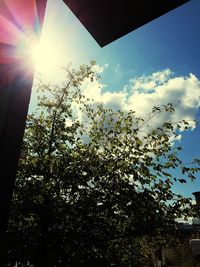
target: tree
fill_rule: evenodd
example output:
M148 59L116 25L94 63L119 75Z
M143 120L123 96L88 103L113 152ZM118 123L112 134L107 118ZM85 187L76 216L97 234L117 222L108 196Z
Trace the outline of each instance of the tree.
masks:
M173 184L177 182L186 183L187 179L195 180L195 175L199 170L199 160L195 161L192 167L184 166L179 156L180 146L172 145L171 140L177 136L179 128L188 127L186 121L176 123L166 122L153 130L150 125L153 118L164 112L175 112L171 103L161 107L154 107L147 119L137 117L133 111L123 112L105 108L86 99L81 93L81 86L85 79L98 79L93 68L95 61L88 65L81 66L78 71L72 70L70 66L66 68L66 82L60 86L39 84L38 111L28 116L26 131L19 166L5 244L4 258L7 263L19 262L24 267L28 261L38 267L43 266L112 266L151 266L152 257L162 244L168 244L176 239L176 218L192 216L191 200L173 192ZM173 173L175 169L180 171L183 177L179 178ZM81 122L78 118L80 113L84 115L85 120Z

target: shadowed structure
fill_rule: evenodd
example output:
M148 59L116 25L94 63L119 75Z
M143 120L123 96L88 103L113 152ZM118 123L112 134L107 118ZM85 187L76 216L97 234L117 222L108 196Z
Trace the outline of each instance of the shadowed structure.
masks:
M0 3L0 250L3 243L3 237L13 190L20 151L26 120L30 98L33 79L33 64L28 63L27 54L28 48L33 38L37 38L41 31L41 26L43 23L47 0L1 0ZM2 267L1 260L0 260L0 264Z
M110 43L128 33L134 30L168 12L189 1L190 0L127 0L123 1L111 0L103 0L99 1L89 0L64 0L64 1L80 21L83 25L90 33L100 46L102 47Z
M194 192L192 193L195 197L197 207L200 207L200 191L196 191L198 192Z

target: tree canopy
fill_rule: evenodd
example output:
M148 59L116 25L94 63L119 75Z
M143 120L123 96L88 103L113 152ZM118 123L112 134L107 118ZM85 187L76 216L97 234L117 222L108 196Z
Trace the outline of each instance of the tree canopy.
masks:
M170 103L160 107L153 107L152 112L145 118L137 117L134 111L125 112L106 108L102 105L85 98L81 91L81 86L85 79L90 79L91 83L98 78L94 71L94 61L89 65L82 65L79 70L74 70L70 66L66 68L66 81L59 85L47 85L40 83L38 87L38 108L36 112L28 116L24 141L21 154L5 243L4 258L5 263L13 263L17 262L24 266L29 262L37 266L151 266L153 258L160 246L169 244L177 238L176 231L176 219L183 217L187 218L193 215L191 200L176 193L173 188L174 183L185 183L189 180L195 180L195 174L199 171L199 160L195 160L192 165L185 165L180 158L179 153L182 148L177 144L176 139L180 130L188 127L188 121L182 121L174 123L167 121L156 128L151 128L151 120L157 118L163 112L176 112Z

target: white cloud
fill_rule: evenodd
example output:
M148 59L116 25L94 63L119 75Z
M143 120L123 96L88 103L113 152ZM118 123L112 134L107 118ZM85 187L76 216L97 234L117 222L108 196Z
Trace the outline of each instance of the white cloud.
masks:
M124 109L124 105L126 105L126 101L127 93L120 91L118 92L106 92L101 95L101 101L107 108L111 108L115 110L122 110Z
M127 109L134 109L138 115L143 116L147 113L151 111L152 107L169 103L173 104L176 110L176 112L168 114L163 114L161 118L159 117L163 121L167 119L173 121L178 121L183 119L191 121L189 126L192 128L196 127L193 121L196 113L200 105L200 82L195 75L191 74L186 77L170 77L170 71L164 70L162 76L162 72L158 73L154 76L154 74L143 79L144 82L146 78L147 83L151 82L150 77L155 84L154 88L151 88L151 91L147 90L140 91L142 90L135 88L135 79L132 85L132 91L127 101ZM156 80L152 79L156 76ZM145 82L144 85L145 88ZM156 123L156 121L153 122Z
M93 71L94 71L98 74L102 73L105 69L106 68L108 68L109 64L105 64L104 66L100 66L97 64L96 64L92 67Z
M121 72L121 67L119 63L118 63L115 68L116 75L117 74L121 74L122 70Z
M102 73L104 71L104 67L100 66L96 64L97 65L94 65L92 69L94 70L92 71L95 71L97 73Z
M158 86L158 85L163 84L168 81L169 78L172 73L171 70L167 69L165 69L165 70L153 73L152 75L147 76L143 76L136 78L130 80L131 84L132 84L132 88L135 90L142 90L140 91L148 90L146 91L151 90Z
M190 128L193 129L196 127L194 121L197 111L200 106L200 82L194 74L190 74L184 77L182 76L175 77L170 69L165 69L165 70L156 72L148 76L143 76L131 79L129 85L127 85L120 91L113 91L107 92L102 89L106 87L98 81L91 83L89 80L84 84L83 91L86 96L93 99L96 102L104 104L106 107L124 111L132 110L136 111L137 116L143 117L147 114L151 112L153 106L158 106L169 103L173 104L176 110L174 113L164 113L159 116L159 122L157 118L150 122L153 127L155 127L167 120L175 121L186 120L190 120ZM96 68L101 71L101 66ZM182 139L180 135L178 139Z
M90 78L86 78L88 79L85 79L82 85L82 89L83 93L86 97L91 99L95 101L96 102L101 102L102 90L105 86L105 85L101 83L97 80L93 80L95 81L91 82Z

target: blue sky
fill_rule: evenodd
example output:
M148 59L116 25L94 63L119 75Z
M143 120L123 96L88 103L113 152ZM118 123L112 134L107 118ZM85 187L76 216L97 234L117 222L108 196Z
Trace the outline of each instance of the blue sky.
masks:
M97 101L101 102L108 106L136 110L140 116L147 113L153 105L167 104L166 102L173 102L177 108L177 115L169 118L173 120L182 119L193 119L198 115L198 111L200 104L200 35L199 31L200 19L199 13L200 7L200 0L192 0L188 3L176 9L119 39L103 48L100 47L61 0L49 0L45 19L42 38L48 41L59 53L44 75L55 80L61 78L60 67L71 61L75 67L87 63L94 58L97 62L97 69L102 77L100 89L97 89L99 84L88 89L87 92L90 96L95 96ZM191 130L182 134L180 142L183 147L184 151L182 155L184 161L189 162L192 157L200 157L200 144L199 140L200 132L200 126L195 127L191 124ZM200 176L195 183L186 186L178 185L176 190L188 196L191 196L191 192L200 190ZM31 110L34 105L34 95L32 99ZM181 100L182 104L178 104L178 100Z

